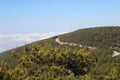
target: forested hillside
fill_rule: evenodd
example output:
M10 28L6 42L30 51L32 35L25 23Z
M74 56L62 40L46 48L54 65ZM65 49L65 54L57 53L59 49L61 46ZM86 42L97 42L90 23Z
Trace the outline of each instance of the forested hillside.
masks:
M82 29L72 32L66 34L60 35L43 40L35 42L4 52L0 54L0 79L3 80L119 80L120 78L120 55L114 56L113 58L113 51L120 51L120 27L111 26L109 27L102 27L90 28ZM67 45L70 43L75 43L80 45L87 46L88 47L84 47L74 46ZM66 42L67 44L63 45L56 42L56 38L57 38L62 42ZM95 47L95 49L86 48L89 47Z
M102 48L115 47L120 47L120 35L119 37L120 33L120 27L97 27L95 28L90 28L77 30L77 31L66 34L60 35L59 37L61 41L72 42L77 43L88 46L93 46Z
M25 54L21 56L14 50L13 51L11 55L17 59L18 63L16 66L12 67L8 64L10 63L3 62L5 61L0 62L0 80L102 80L116 80L120 79L120 69L118 63L120 63L120 59L119 62L118 61L118 57L114 59L112 59L109 55L108 57L103 59L103 61L99 60L97 56L98 55L95 51L91 50L87 50L83 49L76 50L68 47L64 47L64 48L61 46L52 47L51 45L47 44L43 46L40 46L36 44L33 44L32 47L26 46L24 48L24 52ZM106 66L107 70L108 68L107 72L104 71ZM114 63L116 63L116 64L117 65L113 64ZM102 68L100 67L102 64ZM28 54L29 52L29 56ZM110 62L114 62L112 63ZM110 65L110 69L109 67Z

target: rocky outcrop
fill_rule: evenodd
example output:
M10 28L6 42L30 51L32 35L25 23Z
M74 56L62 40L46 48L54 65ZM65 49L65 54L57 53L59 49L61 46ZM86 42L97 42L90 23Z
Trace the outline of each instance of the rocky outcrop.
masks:
M113 52L112 58L113 57L120 55L120 52L114 51Z

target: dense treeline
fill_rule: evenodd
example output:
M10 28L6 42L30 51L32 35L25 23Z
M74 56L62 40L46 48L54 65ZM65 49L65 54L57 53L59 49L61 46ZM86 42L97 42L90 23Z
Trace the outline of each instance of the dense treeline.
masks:
M92 56L94 53L89 51L81 50L74 50L70 48L66 47L67 48L57 47L53 48L51 45L39 46L34 44L33 46L32 44L32 48L30 48L26 46L24 48L25 53L27 53L22 56L21 56L14 51L13 51L12 55L18 60L18 65L17 65L13 68L11 68L8 64L1 62L0 69L0 78L3 80L27 80L25 79L32 80L36 79L41 80L48 80L59 79L65 76L67 77L71 76L84 75L90 71L90 68L94 66ZM29 52L30 52L29 55L27 55L28 53Z
M11 55L13 49L0 53L0 61L3 60L11 64L14 64L16 65L17 64L17 60L13 57ZM31 43L31 44L26 44L27 46L32 47L32 44L35 44L34 43L42 46L46 44L44 43L52 44L52 46L58 46L58 45L55 41L53 37L51 38L50 38L42 40L35 42ZM24 53L24 46L22 46L20 47L14 48L14 49L18 54L23 55ZM29 54L29 53L28 52L28 54ZM14 66L14 65L13 65L13 66Z
M95 72L94 69L97 65L98 66L97 53L96 55L95 51L89 50L79 49L81 50L76 50L68 47L64 48L60 46L52 47L51 45L47 44L43 46L40 46L36 44L33 44L32 47L26 46L24 48L24 53L27 53L21 56L22 55L18 54L14 49L12 52L12 56L16 58L18 60L18 64L14 67L12 67L7 63L3 61L0 64L0 80L102 80L116 80L120 79L120 72L119 68L115 66L110 69L110 71L105 74L101 74L99 75L99 72ZM29 52L29 56L28 54ZM98 75L96 75L97 73Z
M112 26L114 27L102 27L90 28L77 30L77 31L66 34L64 34L60 36L59 37L61 41L70 42L77 43L87 46L93 46L102 48L106 48L107 46L107 48L112 46L113 47L120 47L120 35L119 37L120 33L120 27L116 27Z

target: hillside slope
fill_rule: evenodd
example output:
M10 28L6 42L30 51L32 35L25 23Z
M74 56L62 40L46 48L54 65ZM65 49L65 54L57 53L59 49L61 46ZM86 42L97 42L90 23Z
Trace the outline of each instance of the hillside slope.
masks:
M46 43L53 45L51 46L56 46L61 45L54 40L57 38L61 39L59 40L63 42L75 43L81 45L88 46L88 47L92 46L90 47L95 47L103 49L108 49L109 51L113 50L120 51L120 28L118 25L117 27L113 26L113 27L111 26L109 27L102 27L90 28L82 29L72 32L65 34L59 35L55 37L53 37L43 40L31 43L31 44L28 44L29 47L33 46L31 45L33 44L44 45ZM8 62L13 64L14 63L16 62L14 58L11 56L12 50L7 51L2 53L0 53L0 60L4 60ZM22 55L24 54L24 46L20 47L13 49L18 53ZM68 46L75 49L79 49L80 47L75 46L63 45L61 46ZM110 55L114 54L112 53L112 52L108 54ZM101 53L100 55L102 55ZM104 55L106 55L105 53Z
M40 54L40 55L44 54L44 56L42 57L48 57L47 65L48 65L50 60L57 65L58 64L64 64L61 66L66 66L66 63L62 62L61 60L62 58L65 62L67 60L60 56L63 56L67 58L68 58L65 54L67 53L71 56L69 57L68 61L71 64L73 58L75 59L75 62L73 64L72 62L73 67L71 68L75 69L76 66L79 68L76 64L75 66L74 64L78 58L78 62L80 58L81 59L78 55L76 59L75 57L76 56L71 55L71 52L75 53L75 54L82 49L89 52L94 53L92 56L86 63L89 61L93 60L95 61L89 62L95 65L91 66L93 67L89 66L90 68L89 72L85 73L84 75L86 74L98 80L96 76L100 76L99 77L100 80L106 78L106 80L115 80L119 79L120 77L119 73L120 71L120 55L114 56L113 57L113 52L118 53L120 50L120 28L119 26L115 27L116 26L111 26L109 27L102 27L90 28L82 29L72 32L65 34L60 35L43 40L39 41L23 46L7 51L0 54L0 61L3 60L7 61L13 67L20 63L16 58L13 58L11 54L14 49L18 55L22 57L23 56L28 60L26 56L28 56L31 58L30 54L32 53L35 56L32 58L36 57L38 58L34 60L38 60L41 56L36 55L36 54ZM56 59L56 57L52 56L52 61L51 58L47 55L50 55L50 53L53 53L59 56L57 57L60 58L60 61L55 63L54 58ZM38 48L37 50L35 47L36 53L35 55L34 52L31 52L33 47L34 46ZM47 46L47 48L44 46L46 43L51 44L51 47ZM86 52L82 51L82 55L85 55L85 53ZM40 58L43 60L46 60L46 58ZM107 76L109 76L109 79L107 79ZM62 49L66 49L64 50L62 52ZM93 48L91 50L90 46L91 47ZM72 71L75 72L78 70ZM109 71L111 72L109 75ZM114 73L114 76L110 76L113 75ZM117 76L117 79L116 78L115 76ZM95 49L93 49L94 46ZM55 51L58 50L57 52ZM40 52L43 51L42 53ZM69 73L69 68L68 71ZM51 49L52 47L52 51ZM27 53L26 51L27 49ZM70 49L70 53L69 51ZM85 60L87 60L86 58ZM43 61L42 63L44 63ZM80 64L79 66L81 66ZM82 69L84 69L83 67ZM115 75L116 73L117 75ZM75 50L77 51L74 51ZM81 72L81 69L80 70Z
M93 28L81 29L67 34L61 35L59 36L60 40L64 42L64 41L67 42L71 42L80 44L88 46L93 46L102 48L115 47L120 47L120 35L119 37L120 33L120 27L95 27L97 28Z
M117 27L113 26L113 27L111 26L109 27L101 27L91 28L81 29L76 31L61 35L57 36L58 38L59 36L60 41L65 42L75 43L78 44L86 46L98 47L103 48L110 48L119 50L120 46L120 28L118 25ZM43 40L35 42L34 42L28 45L30 46L34 43L38 44L39 45L44 45L46 43L52 44L54 46L60 45L56 42L55 41L56 37L52 37L53 38L50 38ZM0 53L0 60L2 57L2 59L4 58L11 53L12 50L7 51L2 53ZM19 53L23 53L22 48L23 50L23 46L21 47L15 48L15 50Z

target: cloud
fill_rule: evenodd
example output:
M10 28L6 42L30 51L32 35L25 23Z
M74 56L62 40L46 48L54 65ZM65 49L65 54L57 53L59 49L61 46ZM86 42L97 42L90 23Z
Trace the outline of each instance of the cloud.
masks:
M64 33L65 32L58 32L60 33L56 32L53 32L49 33L37 33L23 34L10 34L6 35L4 34L0 34L0 52L11 49L16 47L21 46L25 44L27 44L35 41L40 40L51 37L57 35Z

